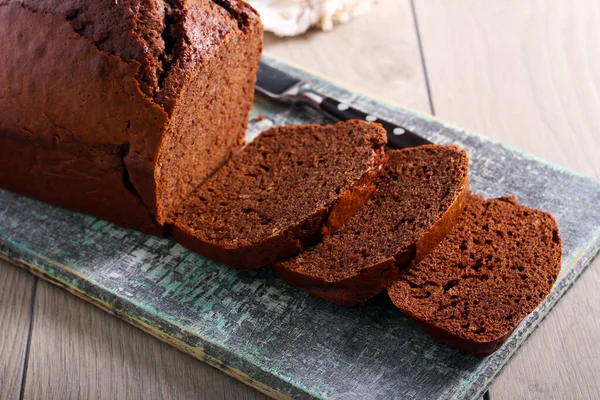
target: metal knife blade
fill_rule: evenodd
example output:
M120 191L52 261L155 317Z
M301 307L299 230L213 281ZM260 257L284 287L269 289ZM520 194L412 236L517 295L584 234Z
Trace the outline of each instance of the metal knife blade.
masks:
M308 82L296 78L282 71L272 67L261 60L255 86L257 92L273 100L284 103L304 103L311 106L332 118L343 121L353 119L360 119L381 124L387 133L388 141L388 147L397 149L420 146L431 142L410 131L404 127L394 124L354 108L349 105L318 93L313 90Z
M261 60L257 76L257 80L255 85L255 89L262 94L271 98L276 98L283 95L292 88L300 85L304 82L295 78L282 71L281 71L270 66L262 61Z

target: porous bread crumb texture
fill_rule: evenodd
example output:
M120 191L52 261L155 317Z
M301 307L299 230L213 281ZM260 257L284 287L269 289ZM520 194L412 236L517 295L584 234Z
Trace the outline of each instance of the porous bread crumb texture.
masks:
M180 206L204 180L231 157L244 143L257 67L262 48L262 42L254 40L249 43L248 38L241 36L237 36L221 46L215 55L216 61L205 67L202 73L192 76L185 95L181 98L173 113L169 130L165 133L158 158L156 175L158 179L157 196L161 201L161 206L158 211L158 221L166 221L170 212ZM256 36L261 36L263 32L255 32Z
M288 283L301 288L316 296L342 304L349 305L364 301L385 289L397 275L397 269L407 266L416 255L418 241L432 228L453 205L460 208L456 214L460 213L464 204L456 204L460 197L466 198L468 191L468 158L465 152L454 146L427 145L416 148L388 152L389 161L376 185L376 190L363 207L358 210L339 230L306 252L277 264L276 271ZM442 237L451 227L454 221L449 221L443 228Z
M275 237L296 241L300 247L317 242L321 230L332 207L341 196L358 184L365 175L379 174L386 159L383 147L386 142L386 133L380 126L366 122L350 121L328 126L313 125L278 127L264 132L199 187L173 218L178 230L200 242L209 243L224 250L234 250L263 243Z
M402 271L399 279L389 287L389 295L396 306L432 334L454 346L476 354L487 354L498 348L524 317L535 309L549 293L559 273L561 265L561 241L557 224L552 216L548 213L518 205L514 197L505 197L486 201L481 196L475 195L470 198L467 206L457 225L442 243L423 261Z

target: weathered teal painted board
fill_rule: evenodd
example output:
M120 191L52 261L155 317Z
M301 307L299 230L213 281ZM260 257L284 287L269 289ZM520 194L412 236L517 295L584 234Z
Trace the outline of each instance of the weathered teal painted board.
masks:
M470 356L435 342L402 316L383 295L362 306L347 308L327 303L286 286L267 269L250 272L234 271L189 252L169 240L162 240L120 228L96 219L67 211L4 191L0 191L0 255L59 285L173 345L276 397L348 399L435 398L479 398L494 377L580 274L600 248L600 183L544 162L510 148L428 117L345 89L326 80L268 58L268 62L311 81L319 90L418 132L437 143L455 143L468 150L471 157L471 180L473 190L489 197L514 194L521 203L552 212L558 220L564 242L563 270L551 294L537 310L526 318L502 348L492 356L483 359ZM249 130L251 137L272 124L328 122L310 109L288 109L257 99L252 115L264 114L266 120L253 118Z

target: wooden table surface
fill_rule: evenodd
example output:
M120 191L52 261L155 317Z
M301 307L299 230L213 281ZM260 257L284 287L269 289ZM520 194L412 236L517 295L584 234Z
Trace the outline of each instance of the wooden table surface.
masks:
M600 180L600 5L597 1L543 0L380 0L371 13L329 33L315 32L287 40L267 36L266 51L377 95L422 110ZM246 399L265 398L262 394L154 339L119 320L13 266L0 261L0 399L82 399L152 399L157 398ZM490 391L492 399L600 399L600 258L594 262L495 381Z

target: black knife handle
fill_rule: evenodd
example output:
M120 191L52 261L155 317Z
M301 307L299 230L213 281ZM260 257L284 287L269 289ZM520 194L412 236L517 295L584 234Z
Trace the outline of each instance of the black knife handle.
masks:
M329 97L324 97L318 106L322 111L334 118L338 120L344 121L352 119L360 119L381 124L387 132L388 146L394 149L400 149L419 146L433 143L402 127L363 112Z

